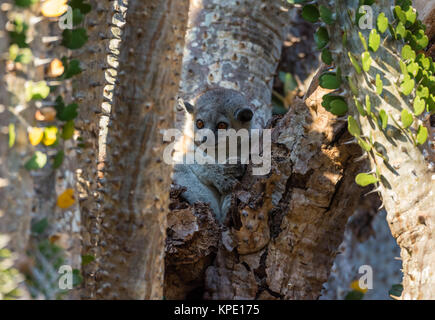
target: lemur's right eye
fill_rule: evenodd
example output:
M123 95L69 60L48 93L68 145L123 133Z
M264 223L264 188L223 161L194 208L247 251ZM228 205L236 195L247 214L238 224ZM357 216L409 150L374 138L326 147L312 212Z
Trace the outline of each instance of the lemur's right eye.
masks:
M202 120L197 120L196 123L196 125L198 129L202 129L204 126L204 124Z

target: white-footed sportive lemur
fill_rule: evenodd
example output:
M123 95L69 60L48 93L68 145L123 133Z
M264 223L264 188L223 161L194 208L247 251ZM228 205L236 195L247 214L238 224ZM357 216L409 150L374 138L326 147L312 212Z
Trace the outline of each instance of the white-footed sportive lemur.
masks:
M175 164L173 174L173 182L187 189L180 195L191 204L198 202L208 203L219 221L224 220L231 203L231 192L234 186L244 173L246 166L240 162L236 164L218 164L198 164L195 160L194 164ZM217 145L218 139L218 130L225 130L232 129L236 130L245 129L249 131L253 115L253 111L244 95L235 90L222 88L207 89L190 103L180 100L180 104L190 119L186 122L193 126L193 132L197 132L201 129L209 129L215 135L216 150L215 157L218 157ZM200 141L194 141L193 148L198 151L199 145L206 142L207 138ZM243 143L238 138L238 153L240 148L239 144Z

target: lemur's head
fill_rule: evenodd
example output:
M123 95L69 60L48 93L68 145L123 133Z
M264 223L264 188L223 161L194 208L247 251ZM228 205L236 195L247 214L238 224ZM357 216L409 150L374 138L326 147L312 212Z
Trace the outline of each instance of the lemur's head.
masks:
M253 112L247 100L240 92L231 89L217 88L208 90L196 98L194 105L184 101L184 107L187 112L191 114L195 130L208 129L214 132L217 137L218 129L233 129L237 130L250 128L250 122L253 116Z

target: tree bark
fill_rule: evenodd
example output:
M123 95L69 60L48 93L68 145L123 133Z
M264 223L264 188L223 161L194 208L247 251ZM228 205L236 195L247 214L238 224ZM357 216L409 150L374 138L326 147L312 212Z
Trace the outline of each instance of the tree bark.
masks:
M7 57L9 48L9 38L5 27L7 20L6 12L0 11L0 58L0 128L1 126L0 144L0 233L5 233L9 235L11 241L9 245L12 250L20 254L24 254L30 234L30 225L32 201L34 194L32 180L28 172L23 168L21 159L30 155L30 149L27 141L27 127L15 116L11 112L14 103L25 103L23 95L20 96L21 89L24 84L24 80L7 71L7 60L3 57ZM13 147L9 147L9 128L10 123L14 125L15 142Z
M360 116L353 107L352 113L359 121L363 135L368 137L372 134L373 140L385 149L389 161L383 162L377 158L371 158L373 168L377 167L383 177L379 187L383 202L388 213L387 218L393 234L401 248L404 275L402 299L429 299L434 298L435 273L433 269L435 254L431 249L435 244L434 230L435 216L431 209L435 205L433 196L434 188L433 171L429 168L422 151L427 145L416 147L411 140L403 135L400 131L392 138L375 129L368 118ZM372 54L373 60L372 67L368 73L357 74L347 56L346 50L357 56L364 50L357 32L361 31L368 40L368 30L360 30L349 18L346 11L350 8L357 11L358 1L354 1L336 1L334 9L337 13L337 22L328 27L330 39L329 48L333 54L336 65L340 67L343 75L348 75L358 86L359 93L356 97L363 101L366 95L370 96L376 112L382 107L389 116L390 126L394 126L391 116L396 122L400 122L400 111L404 109L409 110L412 103L409 97L402 96L395 85L400 77L399 58L403 43L389 39L381 46L377 53ZM391 23L394 19L390 10L391 1L383 0L372 6L375 18L383 11ZM384 78L384 92L382 96L376 94L372 84L378 71ZM349 88L346 92L349 103L353 106L353 98ZM347 31L347 42L344 48L342 42L342 33ZM328 5L327 1L321 1L323 5Z
M204 297L208 299L316 299L327 277L343 233L348 216L352 213L359 197L346 197L342 194L360 194L361 189L354 184L354 176L359 166L352 162L360 153L356 146L341 145L348 137L345 133L345 123L324 111L320 105L320 98L326 92L318 89L315 80L304 102L295 103L285 117L272 122L272 171L265 177L252 176L250 169L233 195L233 213L223 227L210 222L211 210L202 204L190 206L178 198L179 190L173 190L167 245L165 298ZM237 89L244 93L256 108L257 116L254 127L263 127L270 115L271 84L266 80L273 78L283 39L287 14L280 9L281 1L276 1L266 4L260 1L250 4L248 13L242 15L243 6L232 3L227 6L220 6L209 0L202 8L194 5L190 12L182 77L182 95L187 99L193 98L197 93L214 86ZM251 36L252 21L258 22ZM259 84L252 85L251 79L258 78ZM250 64L241 63L245 54ZM240 41L239 34L250 35ZM247 48L256 54L246 54ZM208 27L205 37L203 26ZM215 45L209 50L209 43ZM231 56L237 57L232 63ZM190 271L181 272L183 268Z
M289 17L288 10L280 1L267 2L259 0L252 1L212 0L192 0L189 11L188 29L186 35L186 45L184 51L180 94L182 98L189 100L206 90L217 86L242 91L255 110L252 122L255 128L264 128L271 115L271 90L273 83L273 78L280 56L283 39ZM184 112L180 109L177 115L177 125L182 125L184 118Z
M87 23L91 36L89 41L94 45L84 52L82 60L87 67L75 96L83 97L82 105L88 106L80 114L85 140L89 145L80 156L82 170L79 177L81 206L84 223L84 233L85 245L83 253L92 255L97 259L86 269L84 297L104 299L161 299L163 295L162 286L164 270L164 245L171 169L162 160L164 145L160 130L173 127L173 108L178 86L188 6L187 1L119 1L107 3L92 1L96 9L90 14ZM107 29L106 19L114 25ZM80 92L93 87L86 95Z

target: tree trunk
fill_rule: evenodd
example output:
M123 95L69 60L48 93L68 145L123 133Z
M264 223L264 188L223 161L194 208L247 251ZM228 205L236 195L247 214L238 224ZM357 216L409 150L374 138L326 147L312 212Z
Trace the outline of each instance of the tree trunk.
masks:
M96 257L86 270L84 297L104 299L161 299L163 295L162 286L164 270L164 245L171 170L162 160L164 146L160 130L173 127L173 108L177 94L185 27L188 12L187 1L126 1L110 2L92 1L95 8L88 18L87 24L92 45L83 55L81 60L87 67L78 86L76 96L82 97L81 123L84 133L83 137L88 145L80 157L82 171L79 177L81 192L80 198L84 228L85 247L82 253ZM107 28L107 21L111 21L115 26Z
M210 210L204 205L189 206L178 197L180 191L174 190L168 235L167 271L165 294L167 298L203 297L215 299L313 299L318 297L323 284L326 280L342 236L347 219L352 213L362 191L353 181L359 165L352 162L360 154L357 147L342 144L348 137L345 133L345 123L324 111L319 102L325 90L316 90L318 81L314 81L304 102L296 102L285 116L272 122L272 169L270 174L261 178L248 172L234 192L233 214L224 227L210 221ZM202 8L195 4L191 9L182 77L182 94L188 99L210 87L219 86L241 90L258 109L254 127L261 127L268 121L271 93L271 87L267 80L273 78L285 32L286 14L279 1L265 4L260 1L250 4L249 13L243 14L245 6L232 4L220 6L209 0ZM259 84L252 85L251 79L258 79ZM256 54L246 53L247 48ZM250 35L241 38L240 34Z
M182 76L180 95L186 100L190 100L205 90L216 86L233 89L242 92L255 109L254 116L252 122L255 128L264 128L271 115L271 91L273 83L273 78L280 56L282 43L289 17L288 11L280 1L267 2L259 0L252 1L208 0L203 1L192 0L189 11L188 29L186 35L186 45L184 50ZM183 123L184 113L181 109L177 115L177 124Z
M21 88L24 84L24 79L17 77L14 73L6 71L7 65L7 60L3 58L8 56L9 46L9 38L5 27L7 20L6 12L0 11L0 120L0 126L2 130L0 138L0 234L7 234L10 239L8 245L16 254L24 255L30 234L30 223L33 198L34 194L32 180L28 172L23 168L21 159L29 156L31 151L27 139L27 127L20 119L13 114L15 103L21 103L25 105L25 100L22 94L20 95ZM9 145L11 132L15 137L13 140L13 145Z
M419 17L427 27L426 31L428 35L430 35L431 40L434 37L435 33L435 4L433 1L421 0L414 0L415 6L419 15Z
M363 137L372 136L375 143L376 151L387 157L387 161L383 162L381 158L371 153L372 167L378 169L382 179L379 188L383 202L388 213L387 218L393 234L401 248L404 276L403 284L404 289L401 299L427 299L434 298L435 273L433 269L435 254L431 249L435 244L434 230L435 216L431 210L434 205L434 186L433 173L429 168L422 151L427 145L416 147L409 135L396 128L402 110L409 110L413 101L407 96L401 95L397 85L400 74L399 56L404 43L388 38L376 53L372 53L373 60L370 72L357 73L348 58L347 50L358 57L364 51L358 32L361 31L368 40L368 31L359 29L349 18L347 10L352 9L356 11L358 7L358 1L354 1L336 1L334 9L337 13L337 22L328 27L330 41L329 48L333 54L336 65L340 67L342 75L348 75L351 80L358 85L357 99L363 102L366 95L371 99L375 115L383 108L389 117L387 130L391 129L392 137L376 128L370 117L363 117L353 108L352 113L359 121ZM384 12L390 22L395 20L390 10L391 1L383 0L372 6L375 24L379 13ZM379 96L373 88L375 77L380 71L384 84L384 93ZM344 94L353 107L352 91L348 89ZM343 46L343 32L347 32L347 43ZM414 121L413 135L416 131L418 121ZM319 2L327 6L327 1Z
M22 166L21 158L29 156L30 152L27 140L27 128L19 119L12 114L9 108L12 106L12 95L16 94L24 84L23 79L19 79L14 74L6 72L7 62L3 57L8 56L9 44L9 39L5 27L7 19L5 12L0 11L0 126L2 130L0 137L0 230L0 234L6 233L10 238L9 246L15 252L24 255L30 233L30 217L33 195L33 187L31 178L29 174ZM15 136L13 147L9 146L10 134L8 129L10 125L14 125L10 129ZM23 97L15 96L21 103L25 103Z

